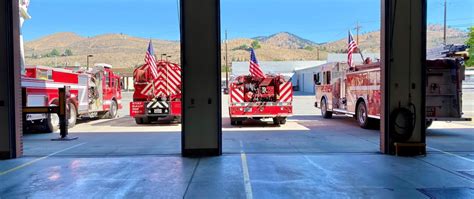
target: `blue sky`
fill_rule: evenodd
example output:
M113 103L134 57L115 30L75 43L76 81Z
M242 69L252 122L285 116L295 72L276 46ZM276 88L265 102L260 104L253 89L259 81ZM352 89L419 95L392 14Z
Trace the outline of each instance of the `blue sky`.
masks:
M293 33L316 42L323 42L335 40L345 37L348 29L353 28L358 21L362 27L362 32L378 30L380 26L380 0L227 0L221 0L221 19L222 30L228 30L230 38L243 37L252 37L271 34L284 31ZM78 0L74 1L58 0L31 0L30 11L33 19L26 22L23 29L25 40L33 40L52 33L61 32L74 32L84 36L93 36L106 33L122 33L140 37L173 40L179 40L179 32L177 0ZM474 25L474 0L448 0L448 25L462 29ZM428 0L428 23L443 24L443 0Z

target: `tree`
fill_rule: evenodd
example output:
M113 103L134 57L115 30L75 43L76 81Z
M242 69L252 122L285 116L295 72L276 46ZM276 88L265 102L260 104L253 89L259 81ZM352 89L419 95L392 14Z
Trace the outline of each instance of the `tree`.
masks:
M58 50L57 49L53 49L49 54L50 57L59 56L60 54Z
M261 46L257 40L255 40L251 43L251 47L254 49L258 49L262 47Z
M307 46L303 48L308 51L312 51L315 49L311 46Z
M72 56L73 54L71 50L70 49L66 49L64 53L65 56Z
M232 49L233 51L240 50L247 50L250 48L245 44L242 45L236 48Z
M474 26L473 26L469 28L469 38L467 42L467 44L469 47L469 54L471 57L472 58L466 61L466 66L471 67L473 67L474 65L474 56L473 58L474 52Z

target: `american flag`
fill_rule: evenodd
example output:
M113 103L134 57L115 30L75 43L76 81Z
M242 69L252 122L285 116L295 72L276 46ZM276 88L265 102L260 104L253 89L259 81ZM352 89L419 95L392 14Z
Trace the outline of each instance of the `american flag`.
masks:
M348 64L350 67L354 67L353 58L353 54L358 47L357 43L354 40L352 35L350 31L349 31L348 48Z
M151 71L151 73L154 79L157 79L159 75L158 74L157 68L156 61L154 54L154 51L152 41L150 40L147 52L145 58L145 64Z
M251 75L257 77L264 78L266 77L262 70L261 69L259 65L253 48L251 48L250 51L251 55L250 56L250 65L249 70Z

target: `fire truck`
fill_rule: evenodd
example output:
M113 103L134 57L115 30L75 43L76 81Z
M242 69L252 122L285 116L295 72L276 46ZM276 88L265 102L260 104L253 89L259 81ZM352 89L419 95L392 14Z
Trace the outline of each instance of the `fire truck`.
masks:
M138 124L147 124L161 120L175 121L180 122L181 120L181 67L177 64L167 61L161 60L156 63L158 75L158 78L153 77L152 71L148 68L152 66L144 65L134 70L134 89L133 100L130 104L130 116L135 118L135 122Z
M371 59L367 59L363 65L359 65L352 68L344 63L340 63L327 67L323 67L319 73L315 75L316 93L316 101L315 106L321 109L321 113L324 118L331 118L333 114L343 114L355 117L359 124L363 128L368 128L380 119L381 107L381 71L379 62L371 63ZM472 119L468 118L463 118L462 105L462 82L464 79L464 71L463 58L447 56L429 59L426 63L426 97L426 106L427 128L431 125L433 121L468 121Z
M26 66L26 75L22 77L22 86L26 91L26 106L58 106L58 89L69 85L71 95L68 101L67 107L69 112L68 117L68 124L70 128L75 125L78 118L86 117L91 118L95 117L106 118L113 118L117 117L118 110L122 108L121 101L122 97L121 90L120 76L116 75L112 70L112 66L107 64L97 64L89 69L72 69L56 68L41 66ZM53 132L59 129L59 117L55 114L29 114L26 118L27 121L25 127L29 130L38 130L46 132Z
M275 125L285 124L287 120L287 117L291 116L293 112L292 105L293 97L292 84L288 79L281 75L268 75L264 78L247 75L242 76L238 76L229 83L229 111L231 123L233 125L241 125L245 119L254 119L258 120L266 118L272 118Z

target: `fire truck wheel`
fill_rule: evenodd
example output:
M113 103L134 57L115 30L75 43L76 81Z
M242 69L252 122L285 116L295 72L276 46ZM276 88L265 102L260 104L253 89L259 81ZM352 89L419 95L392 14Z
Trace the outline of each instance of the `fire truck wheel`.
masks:
M143 118L135 118L136 125L137 124L143 124L144 120L143 122Z
M176 116L175 118L174 116L174 121L178 123L181 123L182 122L182 118L180 116Z
M429 120L431 121L426 121L426 129L427 129L432 125L433 121Z
M231 119L231 125L237 125L237 121L235 119L231 118L230 121Z
M136 125L137 124L150 124L150 119L147 117L143 118L135 118Z
M273 118L273 121L274 125L286 124L287 118L285 117L275 117L277 118Z
M325 118L327 119L332 118L332 114L333 114L332 112L327 110L328 109L327 102L325 98L324 97L321 101L321 113L324 119Z
M118 111L118 106L116 101L114 100L113 99L110 105L110 110L106 112L101 117L101 119L113 119L117 117Z
M68 128L71 128L75 126L77 119L77 112L76 107L72 104L71 103L68 105L69 113L68 124Z
M360 101L357 106L357 110L356 117L358 122L360 126L361 127L366 129L370 127L370 119L368 116L367 106L366 105L364 101Z
M243 123L243 121L239 119L235 118L231 118L231 125L242 125Z
M59 116L56 114L48 114L47 119L45 121L45 128L46 126L45 132L52 133L57 131L58 129L59 131Z

